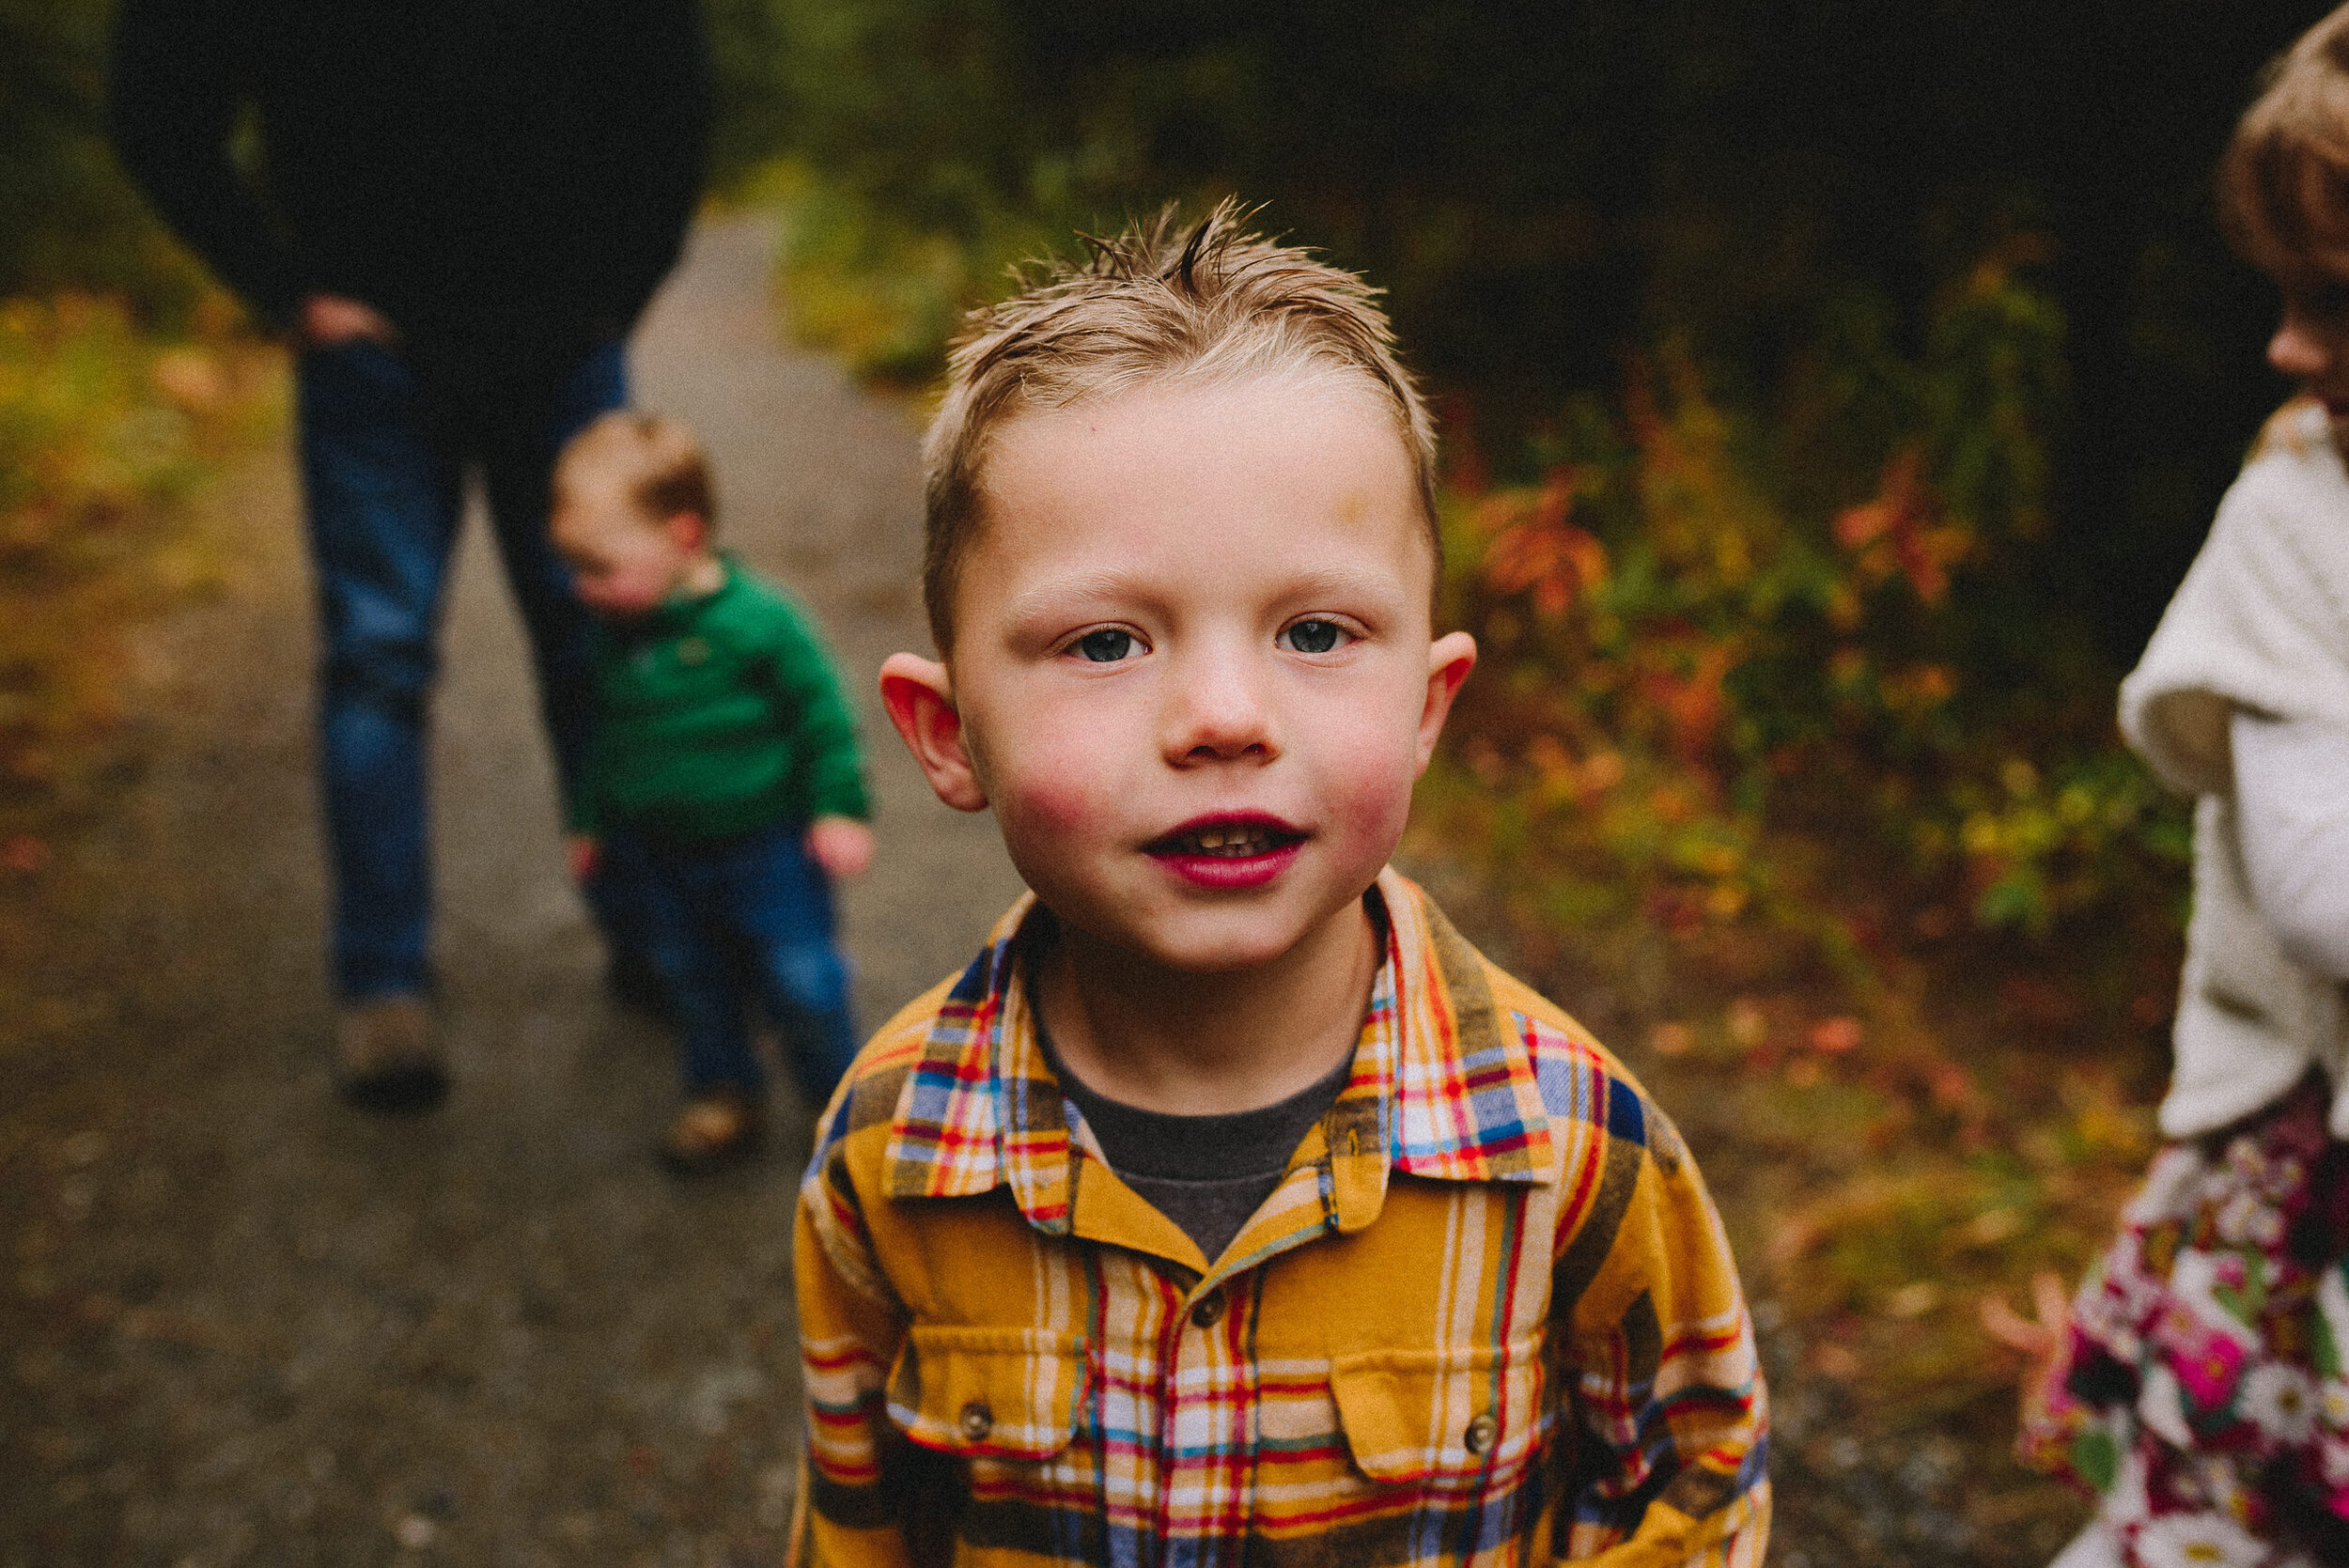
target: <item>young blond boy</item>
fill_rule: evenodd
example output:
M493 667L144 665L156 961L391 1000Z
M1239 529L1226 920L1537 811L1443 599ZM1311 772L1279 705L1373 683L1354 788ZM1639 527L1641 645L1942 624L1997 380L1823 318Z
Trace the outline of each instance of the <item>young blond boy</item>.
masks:
M804 616L775 588L711 547L714 514L706 456L683 426L659 415L614 411L590 424L565 447L554 468L552 529L580 598L597 615L592 742L573 804L572 871L583 881L599 868L631 906L679 1033L686 1100L659 1146L665 1163L682 1174L708 1171L747 1155L759 1133L765 1073L751 1046L746 1010L755 995L784 1036L803 1094L821 1105L855 1054L848 965L836 947L830 879L859 875L872 858L867 799L851 720L830 660Z
M1767 1534L1764 1397L1748 1319L1719 1224L1684 1144L1627 1073L1564 1014L1482 958L1387 861L1474 646L1430 626L1436 562L1429 419L1364 286L1303 253L1240 233L1228 206L1194 228L1135 227L975 321L929 437L926 599L941 660L896 654L880 676L889 714L947 805L992 812L1029 887L966 972L909 1005L868 1044L832 1106L802 1190L796 1250L812 1459L795 1545L803 1564L1377 1565L1548 1562L1759 1564Z

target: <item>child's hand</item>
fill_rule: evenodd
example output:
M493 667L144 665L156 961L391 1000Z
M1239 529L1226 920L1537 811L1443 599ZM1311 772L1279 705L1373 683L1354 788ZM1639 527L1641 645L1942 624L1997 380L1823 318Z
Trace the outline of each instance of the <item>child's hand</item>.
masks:
M315 347L333 348L358 341L369 341L389 347L397 343L398 334L389 320L366 303L340 295L318 291L305 297L301 303L297 326L302 340Z
M2068 1300L2061 1278L2051 1271L2040 1271L2032 1281L2037 1320L2026 1319L2013 1310L2000 1295L1984 1296L1979 1311L1983 1327L1993 1338L2025 1354L2028 1362L2023 1395L2026 1418L2047 1410L2066 1371L2072 1325Z
M601 861L599 838L589 834L571 834L566 838L567 857L570 875L575 882L583 884L595 876Z
M812 820L804 836L804 850L832 879L855 878L868 869L875 853L875 840L869 828L860 820L839 815L823 815Z

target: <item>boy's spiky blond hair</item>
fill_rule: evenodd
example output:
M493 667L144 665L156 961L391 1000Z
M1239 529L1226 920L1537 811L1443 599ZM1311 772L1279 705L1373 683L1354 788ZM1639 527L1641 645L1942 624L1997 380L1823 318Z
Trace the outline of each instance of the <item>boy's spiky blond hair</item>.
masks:
M1433 422L1423 398L1395 352L1392 329L1371 285L1307 251L1245 230L1252 212L1227 198L1197 224L1182 225L1173 205L1109 238L1087 236L1082 258L1048 262L1021 273L1019 292L1001 303L975 311L951 351L949 382L924 445L926 505L924 593L931 630L941 658L952 651L953 608L960 566L983 522L983 474L992 436L1021 411L1071 407L1147 384L1209 384L1266 374L1326 372L1356 378L1389 405L1414 472L1431 545L1436 543Z
M2263 91L2242 118L2220 163L2219 193L2222 220L2239 250L2263 270L2279 276L2311 270L2349 275L2349 6L2341 6L2314 25L2267 69Z
M552 474L552 491L558 504L595 485L613 485L650 526L658 526L679 513L694 513L714 532L716 520L708 457L699 440L679 421L656 413L614 410L596 418L570 439L558 457Z

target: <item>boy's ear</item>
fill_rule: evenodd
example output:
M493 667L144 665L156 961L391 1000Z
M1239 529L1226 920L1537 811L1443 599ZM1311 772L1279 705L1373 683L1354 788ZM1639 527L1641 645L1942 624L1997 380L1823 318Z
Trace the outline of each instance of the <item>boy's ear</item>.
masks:
M954 701L950 674L944 664L902 651L886 659L879 675L880 696L889 717L941 800L958 811L976 812L988 806L964 742L960 717Z
M1418 735L1417 768L1423 771L1429 764L1453 701L1476 662L1477 649L1470 634L1456 630L1431 643L1428 682Z
M709 536L708 520L700 512L681 511L670 515L664 526L673 541L681 550L690 553L699 551L707 545Z

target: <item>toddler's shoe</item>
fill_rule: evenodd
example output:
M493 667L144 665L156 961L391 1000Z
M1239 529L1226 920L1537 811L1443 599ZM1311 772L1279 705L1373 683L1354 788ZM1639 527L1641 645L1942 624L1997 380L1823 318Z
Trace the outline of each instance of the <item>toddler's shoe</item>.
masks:
M670 1124L658 1149L662 1162L673 1173L682 1176L704 1174L738 1163L754 1149L763 1130L759 1106L740 1090L718 1089L692 1096Z
M378 1112L410 1112L431 1109L444 1098L447 1087L446 1063L427 1005L420 996L390 993L344 1005L338 1012L335 1035L336 1084L345 1100L358 1108Z

